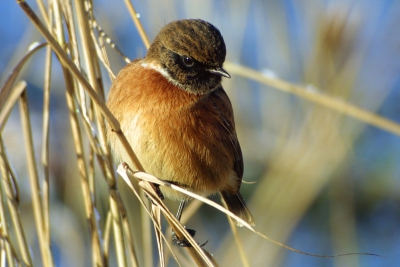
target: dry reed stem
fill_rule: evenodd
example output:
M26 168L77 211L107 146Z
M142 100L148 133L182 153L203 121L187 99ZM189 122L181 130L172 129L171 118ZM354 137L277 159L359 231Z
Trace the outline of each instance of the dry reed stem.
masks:
M154 227L155 234L157 243L157 248L159 252L159 258L160 266L163 267L165 266L165 260L164 253L162 236L163 236L161 229L161 211L159 207L155 205L151 205L151 214Z
M85 210L89 225L89 229L91 232L91 238L93 253L92 252L93 262L93 266L103 266L105 265L99 236L97 219L95 217L95 211L92 194L91 195L90 188L88 178L88 172L84 161L85 157L84 154L82 137L80 134L80 128L76 112L76 108L75 103L73 97L73 85L72 78L69 72L64 69L65 80L66 84L66 99L69 110L71 128L74 141L75 150L77 157L77 163L79 172L81 179L81 188L84 200L85 206Z
M82 74L75 64L71 60L68 56L63 50L59 43L55 39L26 2L22 0L18 0L17 2L25 12L29 18L39 31L49 43L49 44L57 55L61 62L70 72L83 86L86 91L89 95L94 103L98 106L103 114L107 119L111 125L113 129L117 132L119 137L121 138L122 133L118 122L105 105L103 98L96 93L90 84ZM123 143L127 143L124 140ZM130 154L131 158L133 156ZM136 161L133 162L136 163Z
M22 69L31 57L35 53L46 45L47 45L45 42L44 44L34 45L36 46L31 46L31 47L28 52L18 63L14 68L9 76L0 91L0 113L1 111L0 118L0 131L2 131L5 124L4 121L3 112L2 112L5 107L12 108L13 104L8 103L8 99L10 94L11 94L16 80Z
M113 195L113 194L117 194L115 190L111 190L110 193L110 208L113 215L113 231L115 242L117 258L118 266L127 266L127 264L125 252L125 245L123 237L123 231L121 218L118 207L117 200Z
M150 42L148 37L145 31L144 30L142 25L138 17L138 14L135 9L132 3L128 0L124 0L125 3L137 29L138 30L142 40L144 44L147 49L150 47Z
M183 225L195 214L202 205L204 203L200 202L202 201L192 200L189 204L185 206L185 211L182 215L180 222ZM167 235L169 239L172 238L172 230L172 226L169 225L166 230ZM170 252L172 252L169 250L165 252L165 259L167 263L171 255ZM188 264L184 265L185 266Z
M122 226L121 232L118 234L123 234L127 243L128 247L129 257L131 261L130 266L138 266L137 258L133 242L131 231L129 226L130 224L126 213L126 209L119 194L115 194L117 197L110 199L113 201L117 201L118 206L118 210L115 210L114 213L120 213ZM97 57L102 61L105 66L109 66L109 63L106 51L104 47L102 38L103 36L101 33L98 41L99 41L101 49L100 48L94 33L94 16L92 13L91 7L89 4L88 11L93 20L89 22L91 24L90 31L90 38L88 37L89 42L89 38L93 46L91 51L93 52L92 58L96 58L96 53L97 51ZM97 107L95 106L94 108L97 115L97 122L100 133L99 139L101 144L106 144L104 118L96 111ZM107 165L107 170L111 170L112 162L111 156L108 145L103 145L102 147L104 151L101 155L106 155L105 161L98 157L100 165ZM115 188L116 182L114 172L103 171L108 179L108 183L110 188ZM125 251L124 246L124 242L123 244L118 245L120 250L120 257L122 256L122 252ZM98 62L96 62L96 69L98 69L98 75L101 75ZM100 93L104 96L104 90L102 84L100 84L101 91ZM121 242L125 241L121 238L117 238L115 242ZM95 78L99 81L101 81L100 77ZM110 74L111 78L114 76L112 72ZM94 46L96 51L92 50ZM118 227L121 227L119 224Z
M104 55L103 51L102 50L97 43L98 42L94 42L97 54L98 57L103 64L103 65L106 69L110 77L110 80L113 81L115 80L115 76L116 77L111 68L108 61ZM95 40L95 37L92 31L92 39Z
M117 213L115 214L121 222L114 222L113 226L114 226L114 235L116 235L115 231L121 231L118 236L119 236L123 239L116 238L115 242L120 242L122 246L125 244L124 240L126 240L128 247L127 253L129 253L129 259L132 261L127 266L138 266L138 261L134 247L133 242L132 236L130 228L130 223L128 218L126 209L123 202L119 192L116 188L111 188L109 193L112 201L115 202L116 207L113 207ZM125 261L127 259L125 255L125 249L121 250L122 254L120 256L124 255Z
M34 148L31 125L29 117L28 99L26 91L23 91L21 95L20 104L20 109L23 133L24 135L26 151L28 172L29 172L30 185L32 193L32 199L33 209L36 226L36 230L38 235L39 243L43 266L48 267L53 266L54 264L50 248L50 244L47 239L48 234L44 228L45 224L45 219L44 212L48 213L48 210L44 210L42 201L41 196L41 192L39 182L39 178L35 156L33 149Z
M295 95L335 111L351 117L378 128L392 133L396 135L400 135L400 124L394 122L381 116L357 107L340 99L324 94L318 91L314 88L295 85L279 79L269 77L253 69L229 62L225 62L225 66L228 71L233 74L247 78L272 87L279 90Z
M133 240L130 228L130 222L129 222L127 214L124 215L126 216L121 216L122 218L124 232L124 236L127 241L127 243L129 246L128 254L129 256L130 262L129 266L135 267L139 267L137 253L135 248L133 244Z
M141 224L142 230L141 234L142 238L142 246L144 249L143 253L144 261L144 265L147 266L155 266L153 259L153 255L152 251L153 245L153 241L151 237L152 228L151 225L151 216L147 209L147 206L144 204L142 204L140 213L141 215ZM141 196L137 196L139 197L141 202L145 202L144 201ZM149 201L146 202L149 203Z
M124 168L119 166L118 171L117 169L118 172L128 185L128 186L133 192L135 196L136 196L140 203L142 208L144 209L140 210L146 212L146 214L143 214L142 217L151 218L152 218L152 216L151 212L147 207L144 202L144 201L131 182L127 176L127 174ZM177 263L179 264L177 258L170 247L168 243L166 243L169 249L169 251L171 251L173 256ZM159 230L157 227L160 225L155 224L155 226L160 232L162 237L164 240L165 242L165 237L162 233L161 228ZM148 254L144 253L143 253L145 257ZM145 225L148 225L149 227L150 223L149 223ZM150 252L150 256L152 257L152 255Z
M190 191L176 185L160 179L150 174L144 172L136 171L138 172L134 172L133 176L138 179L146 181L151 183L161 185L159 186L164 186L169 187L192 198L196 199L215 208L224 213L245 227L253 231L254 231L254 228L249 224L245 221L233 213L222 206L209 199L194 193Z
M83 144L80 127L77 114L76 113L77 108L74 100L75 84L73 77L70 72L66 68L64 64L62 67L66 88L66 92L65 96L69 110L69 115L75 149L77 156L77 163L81 179L81 190L82 190L86 214L89 224L89 230L91 231L92 253L93 260L92 264L95 266L104 266L105 264L102 251L98 229L98 224L95 215L95 211L94 194L91 190L88 170L85 164L84 159L86 158L84 154ZM57 36L57 41L53 39L60 47L66 47L64 36L62 19L60 7L57 1L54 1L55 24ZM52 36L48 31L49 36Z
M46 52L46 56L44 73L45 75L44 80L44 84L43 115L42 148L42 154L41 161L43 166L44 172L43 190L42 191L43 195L42 197L44 210L50 210L50 204L49 202L50 198L50 185L49 162L49 139L50 121L50 95L51 85L52 51L50 47L47 47ZM44 214L45 230L47 234L46 238L48 243L50 243L50 221L49 214L48 212Z
M165 181L161 180L154 176L147 173L141 172L134 172L133 177L140 180L145 181L162 186L166 186L189 196L215 208L224 213L236 221L238 221L243 227L247 228L254 233L268 241L286 249L300 254L317 257L324 258L332 258L341 256L356 255L360 255L381 256L373 253L347 253L331 255L323 255L305 252L291 247L277 241L257 231L250 225L242 219L237 216L222 206L206 198L189 191L178 186ZM125 182L128 180L127 175L122 175L124 172L120 169L125 168L120 165L118 171L123 178L124 178ZM152 193L152 201L156 201L153 199L155 193ZM162 201L157 201L157 205L162 205L158 202ZM174 221L171 225L176 226ZM167 216L166 218L167 220L171 217ZM180 222L178 226L182 226ZM149 195L151 193L146 191Z
M32 266L32 262L26 240L25 235L19 215L19 192L18 185L16 182L15 175L12 171L6 154L2 137L0 134L0 152L1 156L0 161L1 171L3 178L0 183L1 204L7 198L8 207L10 212L10 216L12 220L16 235L18 244L22 255L22 260L27 266ZM15 104L21 97L26 88L26 82L20 81L13 89L7 90L4 85L2 89L2 93L8 91L9 95L5 96L6 100L6 104L1 111L0 119L2 127L4 126ZM9 237L8 224L6 220L4 205L1 205L1 223L2 227L0 236L2 237L3 246L5 246L7 261L10 266L15 266L15 260L19 260L16 255L12 252L13 250L9 241ZM18 73L16 70L7 81L6 85L11 87ZM5 196L3 196L3 192L5 192ZM3 132L0 128L0 133ZM5 258L4 259L4 265L5 263Z
M105 106L103 97L99 94L95 92L91 86L73 62L69 58L55 39L37 17L26 2L22 1L17 1L25 12L38 29L49 42L51 46L63 64L63 66L68 67L68 73L65 68L64 72L67 90L71 90L74 84L69 73L73 74L77 80L81 83L96 105L106 117L122 141L126 145L128 152L131 157L133 162L135 162L139 169L143 169L137 159L136 156L128 145L126 138L120 130L119 124ZM77 154L83 156L78 156L78 164L82 179L83 185L83 194L86 201L86 211L89 218L89 224L92 231L94 255L94 259L93 264L97 265L103 262L100 244L97 232L97 224L93 214L93 203L90 202L91 197L90 187L87 181L88 173L83 160L84 159L79 127L76 115L74 113L76 109L73 99L73 92L69 91L66 96L70 112L70 116ZM119 220L114 220L114 228L115 235L114 235L117 248L118 260L120 265L125 265L124 244L122 236L122 228ZM117 208L119 206L114 203L114 199L110 199L110 203L114 214L114 218L117 219L119 215ZM104 136L104 130L103 123L99 122L100 128L100 137ZM93 71L94 77L96 77L96 71ZM110 171L107 173L112 175ZM112 164L105 164L110 166Z
M234 240L238 249L241 261L243 267L250 267L248 256L247 256L243 246L242 240L241 240L237 230L237 226L235 224L232 220L228 218L228 222L233 235ZM223 201L222 197L221 200ZM226 204L225 207L226 209Z
M112 226L112 214L110 210L108 210L106 217L105 223L103 231L103 240L104 244L103 249L103 253L105 261L107 263L110 257L110 242Z
M46 11L46 8L42 0L37 0L36 2L39 8L41 14L43 18L43 19L47 25L51 25L50 21L51 19L51 15L49 16Z
M154 204L152 205L157 205L160 209L168 223L171 225L177 235L181 240L185 239L189 241L192 247L187 247L187 251L191 256L198 266L218 266L211 256L211 255L205 253L205 251L195 242L193 238L185 229L182 225L168 209L165 205L149 182L153 183L155 180L157 184L163 184L163 182L153 176L143 172L136 172L132 175L140 181L139 184ZM129 167L125 164L120 164L118 168L118 172L131 189L134 191L133 185L129 178L127 174L126 169L130 170L132 172ZM139 177L135 175L139 173Z
M186 247L187 251L198 267L199 266L219 266L215 262L215 260L207 254L205 250L200 247L189 233L185 229L183 225L175 218L174 214L172 214L159 197L152 187L150 187L148 183L142 181L138 183L146 193L153 203L158 206L163 213L167 221L173 228L175 233L180 240L187 239L190 243L192 247Z
M1 133L3 129L14 106L15 104L19 99L21 95L26 88L27 85L25 81L20 81L13 89L13 84L9 84L11 89L12 89L10 93L7 97L5 104L2 109L0 115L0 131ZM6 90L3 86L2 91Z
M87 16L88 15L83 6L83 1L78 0L74 0L77 15L79 33L82 47L83 59L87 68L86 69L90 83L93 87L99 97L103 98L104 103L104 90L100 82L101 80L99 65L97 60L96 51L93 44L88 23ZM112 197L110 199L110 207L113 214L113 226L118 266L122 267L127 266L125 251L125 243L123 237L122 223L118 208L117 199ZM105 159L109 161L109 165L111 165L111 159L108 152L108 146L106 145L105 134L104 119L97 111L97 106L94 106L94 111L98 127L98 132L100 141L105 151ZM114 172L107 172L108 176L107 177L108 183L111 188L115 188L115 181ZM81 106L85 106L83 102Z
M3 262L2 260L4 266L6 262L11 266L15 266L15 262L14 258L15 258L11 242L7 242L10 240L10 233L8 225L6 218L6 212L5 208L6 206L5 201L5 197L3 197L3 183L0 183L0 198L1 196L0 203L0 221L1 225L0 230L0 236L2 244L1 253L5 250L5 256ZM1 155L0 162L1 170L3 177L8 177L8 172L7 174L5 159L3 142L0 134L0 151Z
M91 32L91 38L97 50L99 55L98 55L106 66L109 65L105 52L103 49L100 54L100 49L99 49L93 32ZM133 246L133 242L132 238L127 238L129 247L129 252L130 252L129 256L131 260L131 264L137 265L136 253ZM122 212L124 215L121 214L122 220L124 224L125 235L129 237L131 236L128 218L127 219L126 212ZM119 260L121 261L123 256L125 258L123 254L124 249L123 247L123 238L116 238L116 243L119 248L120 253L119 256ZM120 213L122 208L124 211L125 209L123 206L122 200L118 199L119 207L119 211ZM114 177L111 181L109 178L109 187L114 187L115 181ZM104 131L104 125L98 122L100 131ZM117 230L116 228L115 231L119 231L121 237L122 232L118 224ZM109 156L108 148L109 147L105 146L106 151L105 154ZM111 166L111 159L112 158L108 157L108 162L107 164ZM114 201L116 199L111 197L110 201ZM101 143L106 143L105 139L100 137L104 141ZM118 212L117 210L115 216L118 216ZM99 161L100 165L102 165L102 161ZM101 122L104 120L100 119L99 121ZM104 133L101 135L104 136ZM119 198L119 194L118 195Z
M10 215L17 240L19 250L21 254L21 260L24 264L28 266L32 266L32 261L28 245L26 239L20 216L19 207L19 196L18 185L16 182L15 176L11 169L10 165L8 161L3 141L1 134L0 135L0 166L3 179L1 180L0 185L0 189L1 201L5 201L6 197ZM2 225L8 225L4 217L2 217ZM3 196L3 192L6 194Z

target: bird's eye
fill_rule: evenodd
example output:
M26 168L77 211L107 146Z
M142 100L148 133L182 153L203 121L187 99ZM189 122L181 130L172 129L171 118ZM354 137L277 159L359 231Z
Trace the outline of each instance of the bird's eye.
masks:
M195 63L193 59L188 56L184 56L186 55L182 56L182 60L183 64L187 67L192 67L194 64Z

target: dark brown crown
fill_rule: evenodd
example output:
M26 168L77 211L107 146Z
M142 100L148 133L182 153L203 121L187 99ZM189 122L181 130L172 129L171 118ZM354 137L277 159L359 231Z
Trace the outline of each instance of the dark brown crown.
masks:
M221 76L230 76L226 74L214 70L221 70L226 54L226 47L222 36L219 30L211 24L205 21L198 19L190 19L188 20L180 20L169 23L164 27L156 37L150 48L146 57L149 60L154 59L161 64L162 68L167 72L171 80L185 90L191 93L200 94L206 93L215 89L220 86L221 80Z

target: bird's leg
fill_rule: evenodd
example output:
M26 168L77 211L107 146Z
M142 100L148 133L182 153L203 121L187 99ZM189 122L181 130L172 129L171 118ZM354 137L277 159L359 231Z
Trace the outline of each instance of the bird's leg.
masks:
M172 240L177 244L182 247L191 247L191 245L187 239L185 237L183 240L179 239L175 232L173 230L172 235ZM176 219L180 222L183 210L185 206L186 202L185 200L181 200L176 216ZM192 237L195 235L196 231L191 229L186 229L188 232Z
M185 200L181 200L180 204L178 208L177 215L176 213L176 218L179 222L181 219L182 213L184 208L186 204L186 201Z
M172 240L177 244L182 247L191 247L191 245L189 241L185 238L182 240L178 238L178 237L173 230L172 235ZM183 210L187 201L183 200L180 203L176 217L177 220L180 221ZM192 229L189 229L185 228L188 233L193 237L195 236L196 231ZM208 241L201 245L202 246L204 246Z

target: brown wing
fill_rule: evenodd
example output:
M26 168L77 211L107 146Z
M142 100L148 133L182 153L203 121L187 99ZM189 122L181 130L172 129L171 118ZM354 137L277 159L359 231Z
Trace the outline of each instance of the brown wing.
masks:
M221 123L228 133L232 146L232 151L235 155L234 170L236 174L239 179L238 186L237 190L239 190L244 169L242 153L235 129L235 125L233 111L231 103L226 93L222 87L221 87L213 92L213 99L212 97L214 107L216 108L219 114Z
M215 91L213 101L214 106L217 110L219 114L221 123L224 127L228 133L232 146L232 151L235 155L234 170L237 176L237 183L236 192L232 192L229 190L222 190L221 194L224 201L229 210L253 226L255 225L253 217L247 207L244 200L239 191L243 175L244 168L243 163L243 159L241 150L239 142L236 135L234 117L232 108L231 103L225 91L221 87ZM239 226L243 226L235 220L233 221Z

